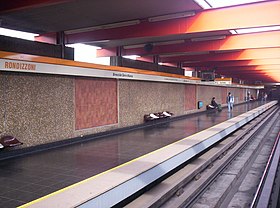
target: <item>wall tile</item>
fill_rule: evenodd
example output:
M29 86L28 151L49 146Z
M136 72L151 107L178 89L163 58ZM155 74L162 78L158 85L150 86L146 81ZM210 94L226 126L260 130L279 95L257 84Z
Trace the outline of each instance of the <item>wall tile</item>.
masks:
M75 122L75 126L76 130L78 130L96 127L118 123L117 98L117 81L113 79L105 79L83 78L75 78L75 113L76 117Z
M176 116L184 114L184 102L185 88L183 84L161 83L153 82L137 81L119 80L119 107L120 125L121 127L126 126L139 124L143 123L143 118L145 114L154 113L164 111L169 111L174 112Z
M46 143L72 137L73 135L74 108L73 103L73 79L68 78L61 76L42 75L38 74L5 73L5 88L7 123L7 127L4 133L14 136L24 143L24 146L29 146Z

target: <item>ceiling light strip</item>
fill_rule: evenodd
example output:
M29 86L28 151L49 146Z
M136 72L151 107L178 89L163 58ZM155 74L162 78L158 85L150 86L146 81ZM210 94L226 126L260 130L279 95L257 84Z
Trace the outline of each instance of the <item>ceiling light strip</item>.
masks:
M211 36L209 37L192 38L191 41L193 42L206 41L217 40L221 40L226 38L226 36Z
M195 15L195 12L184 12L182 13L178 13L165 15L153 17L148 18L148 21L151 22L155 22L167 20L174 19L182 18L186 17L190 17Z
M139 20L133 20L129 21L115 23L102 25L90 27L78 29L65 31L65 34L73 34L85 32L96 31L96 30L109 29L122 27L136 25L140 24L142 22Z

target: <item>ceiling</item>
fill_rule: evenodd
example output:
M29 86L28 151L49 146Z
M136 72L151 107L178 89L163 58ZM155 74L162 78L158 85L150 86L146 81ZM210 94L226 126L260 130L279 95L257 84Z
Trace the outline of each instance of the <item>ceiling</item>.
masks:
M244 80L248 80L252 83L257 82L280 82L280 31L245 34L231 34L229 30L244 28L280 25L280 1L266 1L262 2L216 9L204 10L193 0L92 0L31 0L27 1L15 0L1 0L0 5L0 26L8 28L31 32L40 34L38 41L55 42L57 32L65 32L65 43L83 43L103 47L98 53L99 56L130 55L140 55L139 60L153 61L155 56L159 61L169 65L189 67L199 70L215 70L215 73ZM168 20L160 20L163 18Z

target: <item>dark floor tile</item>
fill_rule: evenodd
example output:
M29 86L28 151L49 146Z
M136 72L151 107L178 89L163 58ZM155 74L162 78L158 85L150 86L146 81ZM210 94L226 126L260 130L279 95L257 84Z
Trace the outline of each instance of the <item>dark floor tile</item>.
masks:
M50 186L48 187L52 186L58 182L58 181L50 179L44 179L40 181L35 183L35 184L43 186Z
M53 175L48 179L54 180L58 182L61 182L67 180L68 176L63 174L56 174L58 175Z
M0 196L4 193L15 190L17 188L10 188L3 186L2 185L0 182Z
M13 191L7 192L2 194L2 195L3 198L7 198L13 200L21 201L26 203L36 199L40 197L41 196L35 193L29 192L19 190L15 190Z
M6 198L0 197L0 207L3 208L14 208L24 204L24 202L22 201L14 200Z
M53 186L50 187L56 189L54 190L59 190L69 186L73 184L71 181L64 181L53 185Z
M36 193L41 191L42 190L47 189L45 188L49 188L49 186L45 186L32 183L31 183L26 186L20 188L20 190L28 192Z
M17 189L24 186L28 185L28 183L20 180L13 180L13 178L7 178L3 180L1 180L1 186L4 187L13 189Z
M54 187L46 187L46 188L38 190L36 193L39 197L38 198L48 195L58 190L59 189L55 189Z

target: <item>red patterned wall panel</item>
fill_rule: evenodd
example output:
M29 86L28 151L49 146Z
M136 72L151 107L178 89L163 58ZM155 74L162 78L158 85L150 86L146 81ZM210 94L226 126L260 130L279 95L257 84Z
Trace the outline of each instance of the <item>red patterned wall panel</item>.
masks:
M196 95L196 85L185 85L185 110L191 110L196 109L196 104L197 100Z
M117 80L113 79L103 79L81 78L75 78L75 113L76 117L75 122L75 126L76 130L89 128L111 124L118 123L117 95Z

